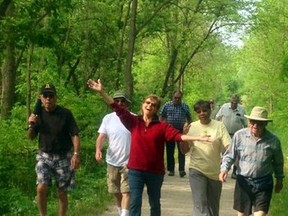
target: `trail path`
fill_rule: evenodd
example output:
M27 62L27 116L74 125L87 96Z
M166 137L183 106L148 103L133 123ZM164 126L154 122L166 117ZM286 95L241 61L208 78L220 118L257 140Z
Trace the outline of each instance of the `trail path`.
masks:
M167 173L165 176L161 192L161 216L192 216L192 209L191 192L189 184L189 180L187 176L183 178L179 178L178 172L175 172L175 176L167 176ZM220 207L220 216L228 216L235 215L236 211L232 209L233 203L233 196L235 180L231 179L229 174L229 178L227 178L227 182L223 184L221 200ZM146 190L145 188L143 193L142 216L149 216L149 205ZM106 212L100 216L116 216L116 208L112 205Z

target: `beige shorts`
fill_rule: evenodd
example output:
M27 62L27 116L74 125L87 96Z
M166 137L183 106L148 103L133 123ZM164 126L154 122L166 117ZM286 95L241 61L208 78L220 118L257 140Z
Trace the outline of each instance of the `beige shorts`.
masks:
M122 167L117 167L107 164L107 180L108 192L111 193L125 193L129 192L128 175L128 169L126 166Z

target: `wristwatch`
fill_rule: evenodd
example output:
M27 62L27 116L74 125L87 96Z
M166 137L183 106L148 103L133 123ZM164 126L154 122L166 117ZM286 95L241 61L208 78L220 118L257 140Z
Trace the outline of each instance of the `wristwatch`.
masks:
M29 123L27 130L32 128L33 130L34 124L33 123Z

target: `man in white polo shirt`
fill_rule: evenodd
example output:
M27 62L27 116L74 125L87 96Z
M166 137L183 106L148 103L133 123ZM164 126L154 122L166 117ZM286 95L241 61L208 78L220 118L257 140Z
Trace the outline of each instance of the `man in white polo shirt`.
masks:
M241 129L246 127L247 123L245 122L247 122L244 116L245 112L245 110L241 104L239 104L240 100L240 99L238 95L232 95L230 99L230 102L228 103L223 104L222 106L216 115L216 120L221 121L224 123L231 138L232 138L235 132ZM237 162L237 160L233 166L232 177L234 180L236 176Z

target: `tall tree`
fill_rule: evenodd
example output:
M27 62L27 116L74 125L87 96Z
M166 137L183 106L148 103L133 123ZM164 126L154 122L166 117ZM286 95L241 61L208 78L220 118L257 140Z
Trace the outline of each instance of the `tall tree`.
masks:
M4 40L6 45L4 49L4 59L1 70L2 80L1 111L1 118L7 118L9 115L14 103L15 95L14 97L16 74L16 68L15 45L15 29L12 25L7 28L6 34ZM10 2L9 6L7 8L6 13L7 17L12 18L14 13L14 6L13 2Z
M288 94L286 86L287 84L287 79L282 76L283 68L283 62L287 55L287 46L288 36L286 30L288 26L287 17L287 7L286 9L287 0L279 2L266 0L259 3L259 4L254 17L252 25L246 37L245 45L238 58L241 62L240 71L242 77L245 77L245 83L244 88L247 95L247 100L249 104L261 104L269 108L270 112L273 112L275 106L279 110L283 109ZM263 80L269 80L269 82L263 82Z
M180 89L183 84L183 77L186 71L192 69L188 67L199 52L209 52L217 43L221 43L221 30L224 26L233 25L233 26L240 25L244 25L241 16L237 15L239 10L243 5L239 3L230 3L226 1L204 1L200 0L192 3L185 1L178 1L178 4L171 6L171 22L165 25L167 41L167 47L171 50L167 52L169 61L166 74L166 78L162 90L161 96L164 97L168 91L175 88L174 86L177 82ZM178 23L173 26L173 21ZM172 64L175 68L170 68ZM172 27L174 31L170 31Z
M137 0L132 0L131 11L130 29L128 45L128 53L126 62L125 73L125 82L127 91L131 96L133 93L133 85L132 66L134 51L134 49L136 33L136 26L137 8Z

